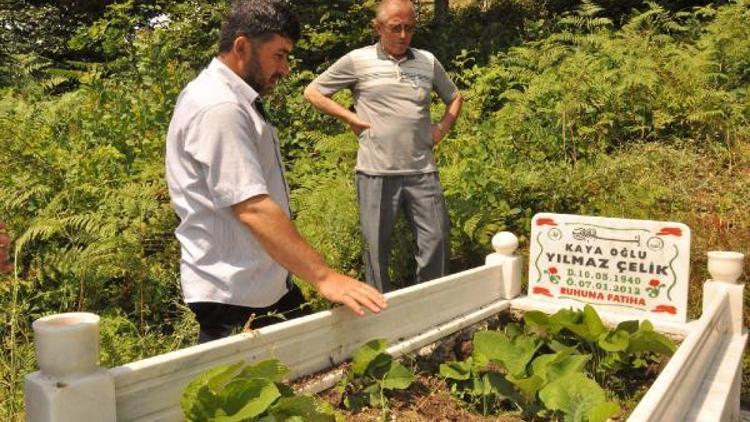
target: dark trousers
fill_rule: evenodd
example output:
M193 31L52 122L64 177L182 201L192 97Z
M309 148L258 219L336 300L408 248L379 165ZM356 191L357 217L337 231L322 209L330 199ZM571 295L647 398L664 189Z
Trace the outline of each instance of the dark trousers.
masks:
M416 241L415 259L417 264L416 277L418 283L441 277L448 274L449 240L450 226L443 193L438 174L434 173L399 176L376 176L358 173L355 178L359 208L361 227L366 246L364 257L367 282L382 292L389 292L392 288L388 272L392 233L399 209L403 208L407 221L411 225Z
M260 308L255 308L211 302L199 302L189 303L188 306L195 315L200 327L198 342L203 343L229 336L236 331L241 331L247 322L250 328L255 329L307 315L311 313L299 288L291 282L290 291L282 297L278 302L268 307Z

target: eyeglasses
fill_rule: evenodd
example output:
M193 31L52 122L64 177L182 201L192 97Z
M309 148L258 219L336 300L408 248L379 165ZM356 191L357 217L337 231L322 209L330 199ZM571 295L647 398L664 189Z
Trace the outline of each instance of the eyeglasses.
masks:
M386 29L390 32L394 34L399 34L403 32L409 34L413 34L416 30L416 26L412 24L402 24L398 25L385 25Z

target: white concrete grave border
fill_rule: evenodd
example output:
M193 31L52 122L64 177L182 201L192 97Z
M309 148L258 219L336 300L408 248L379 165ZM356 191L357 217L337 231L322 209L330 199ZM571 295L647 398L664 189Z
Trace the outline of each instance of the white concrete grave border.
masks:
M487 256L486 265L387 294L390 308L380 314L356 318L347 309L338 308L242 334L109 369L98 368L92 356L98 356L98 316L84 313L53 315L34 322L36 355L41 371L27 375L25 388L26 416L27 421L143 421L182 420L179 402L184 387L198 374L217 365L276 357L290 367L292 379L327 369L349 358L355 349L372 338L385 337L392 346L388 350L396 356L413 351L510 308L521 310L540 309L552 313L569 305L531 301L521 295L521 257L514 255L518 242L513 234L505 232L493 237L494 254ZM704 284L703 314L699 319L688 323L664 322L654 325L662 331L686 336L681 345L630 417L629 421L738 421L742 355L748 333L742 325L744 284L739 283L744 257L741 253L717 251L708 253L708 267L712 278ZM612 324L628 319L621 314L601 314L605 322ZM311 389L323 388L333 383L330 376Z

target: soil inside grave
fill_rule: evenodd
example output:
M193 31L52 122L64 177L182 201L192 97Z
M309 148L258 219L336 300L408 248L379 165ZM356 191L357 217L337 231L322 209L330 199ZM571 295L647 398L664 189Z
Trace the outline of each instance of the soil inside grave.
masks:
M416 379L408 389L388 392L388 414L384 420L382 409L367 407L356 412L346 410L342 405L342 393L335 388L330 388L317 394L320 399L332 405L348 421L360 422L369 421L404 421L409 422L426 421L457 421L478 422L489 421L516 422L524 420L516 416L483 416L470 410L462 402L451 395L449 387L444 379L436 374L441 363L451 360L463 360L471 354L471 340L475 331L487 329L498 329L513 319L509 313L505 312L446 337L417 351L399 358L404 365L414 370ZM291 385L296 390L301 390L320 381L334 373L342 373L350 368L350 362L340 364L329 370L297 379Z
M451 396L448 386L442 378L432 375L418 374L412 384L407 390L395 391L389 394L388 415L384 420L409 422L456 421L479 422L489 421L516 422L524 420L515 416L482 416L462 407L458 400ZM383 421L383 409L371 408L365 408L357 412L353 412L342 409L337 410L349 421L360 422L371 421ZM335 407L341 402L341 394L334 389L330 389L319 394L319 398L331 404Z
M388 392L388 412L385 418L381 408L365 408L355 412L346 410L342 404L342 393L335 388L329 388L317 394L320 399L332 405L348 421L489 421L516 422L525 420L512 414L484 416L470 409L468 405L451 395L450 388L445 380L437 374L441 363L453 360L463 360L471 355L473 334L477 331L502 329L507 323L520 321L522 313L505 312L446 337L433 344L399 358L403 364L415 371L415 380L407 390ZM623 412L619 417L612 420L624 420L632 410L666 363L666 359L657 366L646 369L647 380L624 380L620 388L628 391L627 397L620 401ZM292 385L295 390L301 390L320 381L334 373L343 374L350 366L349 362L338 365L327 371L298 379Z

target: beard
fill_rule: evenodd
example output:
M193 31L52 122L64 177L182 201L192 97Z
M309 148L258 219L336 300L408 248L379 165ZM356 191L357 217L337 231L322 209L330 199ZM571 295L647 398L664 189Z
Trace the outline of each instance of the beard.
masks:
M254 54L250 61L248 66L247 73L243 78L244 81L257 92L262 95L266 89L264 81L263 81L261 68L259 60L257 60L257 56Z
M264 78L261 64L259 58L258 60L259 55L257 51L253 48L253 54L248 64L247 74L243 78L244 81L257 92L261 95L269 94L272 90L276 82L282 75L274 74L268 79Z

